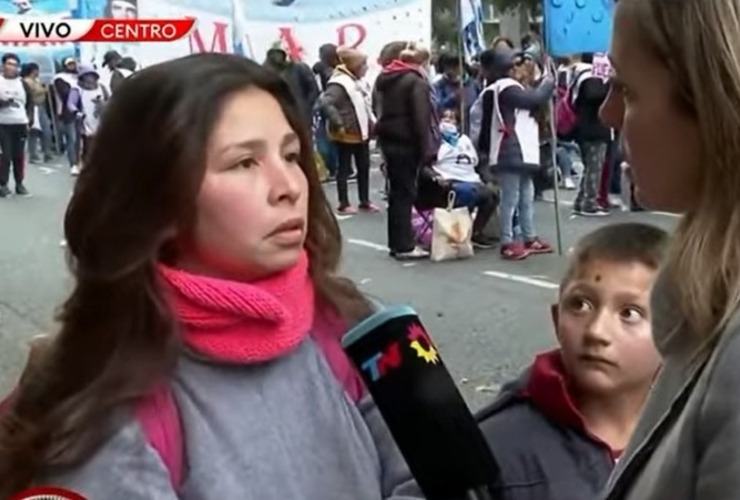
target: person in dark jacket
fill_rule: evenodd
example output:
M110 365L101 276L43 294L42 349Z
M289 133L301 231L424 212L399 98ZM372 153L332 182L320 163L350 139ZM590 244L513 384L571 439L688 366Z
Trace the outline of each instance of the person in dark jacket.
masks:
M264 66L278 72L288 84L298 102L300 108L305 118L305 123L307 127L311 125L314 106L319 95L319 89L311 68L304 63L297 61L290 61L287 52L278 46L267 50L266 58Z
M411 221L412 209L417 197L417 180L421 166L429 166L435 163L441 141L438 122L434 109L432 88L427 76L421 65L426 53L410 45L400 53L398 58L386 65L376 80L376 101L379 113L376 131L379 145L385 159L389 184L388 207L388 244L391 256L399 260L419 259L428 258L428 252L416 246Z
M355 49L343 48L337 52L341 63L336 68L319 100L319 105L329 122L329 137L335 145L338 154L337 189L339 200L338 213L344 215L357 213L350 202L348 194L348 180L352 171L353 159L357 172L357 180L359 199L359 209L364 212L377 213L380 209L369 200L369 172L370 168L369 143L376 121L372 108L370 89L362 79L367 71L367 56Z
M327 85L335 69L340 63L337 53L337 45L329 43L322 45L319 49L319 61L313 66L312 71L319 77L321 91L326 90Z
M327 132L328 118L319 106L315 106L314 122L315 124L315 137L316 149L321 156L328 171L328 180L335 180L339 168L337 151L335 146L329 138ZM324 44L319 49L319 61L314 65L312 69L315 75L319 78L321 91L325 91L329 80L335 68L340 64L337 55L337 46L333 44Z
M484 51L480 56L482 69L489 84L471 108L471 137L478 148L480 156L495 173L500 188L501 256L508 260L522 260L533 254L552 253L552 246L538 236L534 227L534 190L533 177L541 168L539 126L532 114L552 97L555 84L552 75L544 75L537 87L528 87L523 84L527 76L523 58L512 50L504 49ZM523 241L517 241L514 237L514 215L516 211Z
M72 88L77 85L77 61L73 58L67 58L63 61L61 71L53 77L52 85L54 91L55 115L59 126L60 134L64 141L65 152L68 160L71 174L76 176L80 174L79 159L79 145L80 141L78 128L75 114L70 111L66 105Z
M668 234L659 228L637 223L624 223L602 227L583 238L577 245L560 289L559 302L551 308L559 348L539 355L519 379L504 386L497 400L478 414L480 427L500 466L501 479L496 500L593 500L597 499L622 451L628 443L661 362L651 334L649 295L668 244Z
M574 99L577 121L574 137L581 150L584 166L584 172L574 206L574 211L577 215L586 216L603 216L609 213L598 202L602 174L606 160L608 145L612 138L610 128L603 124L599 117L599 110L608 93L608 84L601 78L593 75L590 71L585 71L574 85ZM583 62L590 65L593 61L593 54L583 54L582 58Z

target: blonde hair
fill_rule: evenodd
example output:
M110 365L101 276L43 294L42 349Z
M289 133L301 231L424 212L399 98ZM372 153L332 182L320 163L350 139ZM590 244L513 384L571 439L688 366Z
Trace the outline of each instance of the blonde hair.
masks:
M701 147L701 157L697 168L701 168L701 180L696 203L680 221L666 264L665 274L673 283L681 315L690 328L704 340L705 347L712 345L740 306L740 3L726 0L699 0L676 2L660 0L619 0L619 7L637 28L635 34L652 56L666 66L673 79L677 105L696 120Z

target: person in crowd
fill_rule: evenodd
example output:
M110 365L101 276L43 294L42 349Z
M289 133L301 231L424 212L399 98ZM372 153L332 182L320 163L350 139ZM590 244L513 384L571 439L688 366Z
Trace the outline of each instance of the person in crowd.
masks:
M283 77L290 87L302 111L302 115L307 127L312 121L313 110L319 95L319 88L312 71L306 64L299 61L290 61L288 54L282 47L273 47L267 51L266 58L264 65L268 68L277 72Z
M423 167L421 174L434 182L445 190L449 190L455 194L455 207L467 206L471 211L475 211L472 240L475 246L482 249L493 248L496 242L484 235L484 229L495 212L497 207L497 198L491 180L486 184L478 171L478 155L472 142L467 135L461 134L455 111L449 110L442 115L440 123L440 130L442 139L436 163L432 166Z
M740 13L734 3L718 0L689 0L671 4L658 0L619 0L616 7L610 53L613 71L610 92L600 111L604 124L620 131L639 200L646 208L681 214L667 259L652 293L653 336L665 363L655 382L631 441L611 477L603 498L610 500L675 500L734 499L740 489L740 394L735 390L740 383L740 247L737 242L740 234L740 178L737 167L740 162L740 67L735 56L740 42Z
M552 317L559 348L538 355L517 381L505 384L497 400L477 414L481 429L501 468L500 492L494 497L500 500L536 499L540 500L597 499L622 451L630 438L661 362L651 335L649 296L668 245L668 234L659 228L639 223L624 223L601 227L580 240L570 257L570 263L560 286L558 303L552 307Z
M101 83L106 86L113 92L113 86L117 86L123 78L123 74L119 71L123 56L116 50L109 50L104 53L100 70L101 78Z
M328 171L328 176L327 180L335 180L339 167L339 163L337 151L335 146L328 136L328 118L323 111L320 106L315 106L313 125L314 124L316 148L322 159ZM326 90L329 80L335 69L339 64L337 53L337 46L333 44L324 44L319 49L319 60L312 68L314 73L319 78L320 88L322 92Z
M69 165L71 175L76 176L81 172L78 164L79 156L79 133L77 121L75 114L70 111L67 105L70 93L72 88L77 85L77 61L73 58L66 58L62 64L62 70L54 76L53 81L55 109L58 124L64 144L65 151Z
M49 162L53 159L52 142L52 129L47 105L49 101L48 88L39 79L40 71L38 64L32 62L23 65L21 71L21 76L28 87L31 91L31 96L34 107L34 112L33 119L34 127L29 130L28 143L29 161L33 163Z
M138 70L138 64L134 58L129 56L127 56L122 58L119 68L119 71L121 71L125 79L130 76Z
M319 61L314 65L312 69L314 73L319 79L321 91L325 91L332 75L335 69L340 63L337 53L338 47L334 44L329 43L322 45L319 49Z
M579 78L574 83L573 96L577 118L576 126L573 136L580 148L584 166L584 171L574 204L574 213L581 216L601 216L608 215L608 211L599 204L599 192L606 159L608 145L612 138L612 134L610 128L604 125L598 116L599 110L605 99L608 91L608 85L602 78L595 75L589 69L579 74ZM590 66L593 61L593 54L582 54L582 62Z
M490 83L471 109L471 138L478 147L482 162L496 173L500 189L501 255L506 260L522 260L533 254L552 253L552 246L537 235L534 226L534 196L533 175L541 168L540 155L539 126L532 113L548 101L553 96L554 82L552 76L546 75L537 87L525 87L522 82L526 80L527 74L523 59L513 51L506 49L484 51L480 56L482 69ZM523 241L514 238L514 215L516 211Z
M359 202L359 209L364 212L376 213L380 210L371 202L369 194L369 182L370 160L369 143L376 121L372 108L370 90L362 80L367 71L367 56L355 49L341 48L336 51L341 64L336 68L319 100L319 104L329 122L329 137L336 147L338 158L338 169L336 179L339 202L337 212L344 215L356 213L355 209L350 202L348 192L348 180L351 173L353 159L357 172L357 179Z
M453 110L458 114L463 113L466 118L470 108L481 90L475 79L470 77L467 73L461 73L464 67L461 63L460 58L450 54L444 53L439 56L438 65L441 71L441 78L437 79L433 86L437 107L437 111L440 116L447 110ZM463 120L466 125L468 120Z
M69 110L75 114L80 132L80 158L78 162L80 170L89 157L92 141L97 131L103 110L110 97L109 92L106 87L99 83L100 76L92 65L81 65L78 74L78 85L74 87L70 93L67 104Z
M387 427L339 343L346 329L372 314L374 307L352 282L339 275L341 236L314 169L311 141L289 86L278 75L241 56L204 52L144 68L112 98L96 137L96 146L75 188L64 221L75 286L61 312L61 329L28 372L0 420L0 498L8 498L32 484L71 488L87 498L114 499L202 500L236 498L413 500L421 497ZM179 460L164 461L142 422L145 416L173 441L181 439ZM180 429L166 428L165 411L173 412Z
M503 36L498 36L493 39L491 46L492 50L498 50L502 49L515 50L516 46L511 39Z
M0 151L0 199L12 194L9 185L11 169L15 183L15 193L20 196L28 196L29 192L24 184L25 168L25 154L26 140L29 128L33 125L34 105L32 91L28 84L19 76L20 60L18 56L12 53L5 53L2 57L2 74L0 78Z
M412 42L398 52L398 58L386 65L376 80L376 91L378 96L379 114L376 129L379 146L385 159L389 185L388 202L388 244L391 256L398 260L424 259L430 256L428 252L416 246L411 221L412 209L417 197L417 178L422 167L432 165L436 160L441 140L434 106L432 89L422 65L424 54Z

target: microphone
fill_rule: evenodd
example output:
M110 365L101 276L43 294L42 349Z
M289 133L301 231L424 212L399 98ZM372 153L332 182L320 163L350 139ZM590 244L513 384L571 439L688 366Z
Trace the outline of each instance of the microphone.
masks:
M342 339L342 346L360 373L366 385L419 486L427 500L494 500L493 490L498 485L499 467L478 426L415 311L409 306L399 305L382 309L352 328Z

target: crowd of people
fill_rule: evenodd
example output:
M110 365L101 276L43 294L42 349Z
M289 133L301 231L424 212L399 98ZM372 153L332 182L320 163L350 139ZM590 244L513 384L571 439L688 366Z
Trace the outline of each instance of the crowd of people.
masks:
M88 64L80 64L73 58L67 58L61 62L59 72L48 82L40 80L39 64L31 61L23 63L15 53L5 53L2 57L2 74L0 84L0 199L13 194L10 187L11 173L13 178L15 194L21 196L31 195L25 184L25 162L36 163L52 162L58 153L64 153L68 162L70 174L75 176L79 175L89 151L103 111L111 95L125 79L135 71L137 64L132 58L124 58L115 51L109 51L105 55L101 69Z
M224 54L197 54L148 67L120 87L109 103L64 217L73 287L59 314L59 332L39 343L14 393L0 405L0 497L11 498L35 485L71 488L85 497L116 500L241 498L409 500L425 498L361 377L341 348L341 336L382 308L340 273L341 232L318 177L307 120L309 109L295 98L295 89L274 71L242 57ZM740 177L737 166L740 162L740 11L727 0L621 0L617 2L610 56L615 70L598 117L605 126L620 132L641 203L682 215L674 235L638 222L602 226L575 245L551 311L558 348L542 354L477 417L497 465L488 488L495 499L730 500L740 491L738 364L740 357ZM423 68L429 54L406 43L386 51L375 102L349 101L376 113L375 133L388 166L391 205L404 219L415 202L417 170L438 184L470 173L439 165L440 149L469 148L486 135L486 124L498 120L487 148L475 148L488 168L507 156L506 180L497 181L519 219L527 218L522 200L533 192L526 164L535 164L538 124L529 110L558 86L546 68L538 84L523 80L528 57L505 47L480 56L486 88L471 104L470 142L463 138L456 113L434 113L437 102ZM23 125L32 118L28 86L7 76L0 89L0 126ZM355 54L345 54L343 74L356 77L363 72ZM395 253L408 253L405 226L392 231ZM341 109L336 109L334 130L349 138ZM404 400L438 396L431 386ZM368 90L337 77L336 86ZM19 62L6 54L6 72ZM321 105L338 107L336 95ZM0 129L6 142L13 129ZM404 101L392 90L405 89Z
M277 46L268 52L265 65L276 70L288 81L305 115L310 116L319 160L327 172L327 179L337 183L337 214L378 213L379 207L370 199L369 178L371 151L374 146L381 153L388 209L388 246L390 255L398 260L425 259L430 253L412 224L413 217L428 218L432 208L447 206L447 193L455 192L455 206L467 206L476 214L472 242L478 249L499 246L503 259L522 260L532 255L552 252L552 246L538 234L534 221L535 201L556 183L564 190L577 190L573 213L583 217L604 216L616 209L640 210L632 193L621 149L618 134L599 120L598 111L608 93L608 81L593 70L593 54L583 54L555 61L546 57L536 36L528 34L517 48L509 39L499 38L470 65L448 53L435 55L411 42L389 42L377 57L381 70L371 87L365 79L369 57L358 50L327 44L320 48L318 61L311 69L304 63L290 61L286 52ZM549 107L553 101L573 111L572 125L565 131L560 126L553 142ZM348 192L348 180L357 179L358 201L355 207ZM609 194L620 193L625 188L621 203Z

